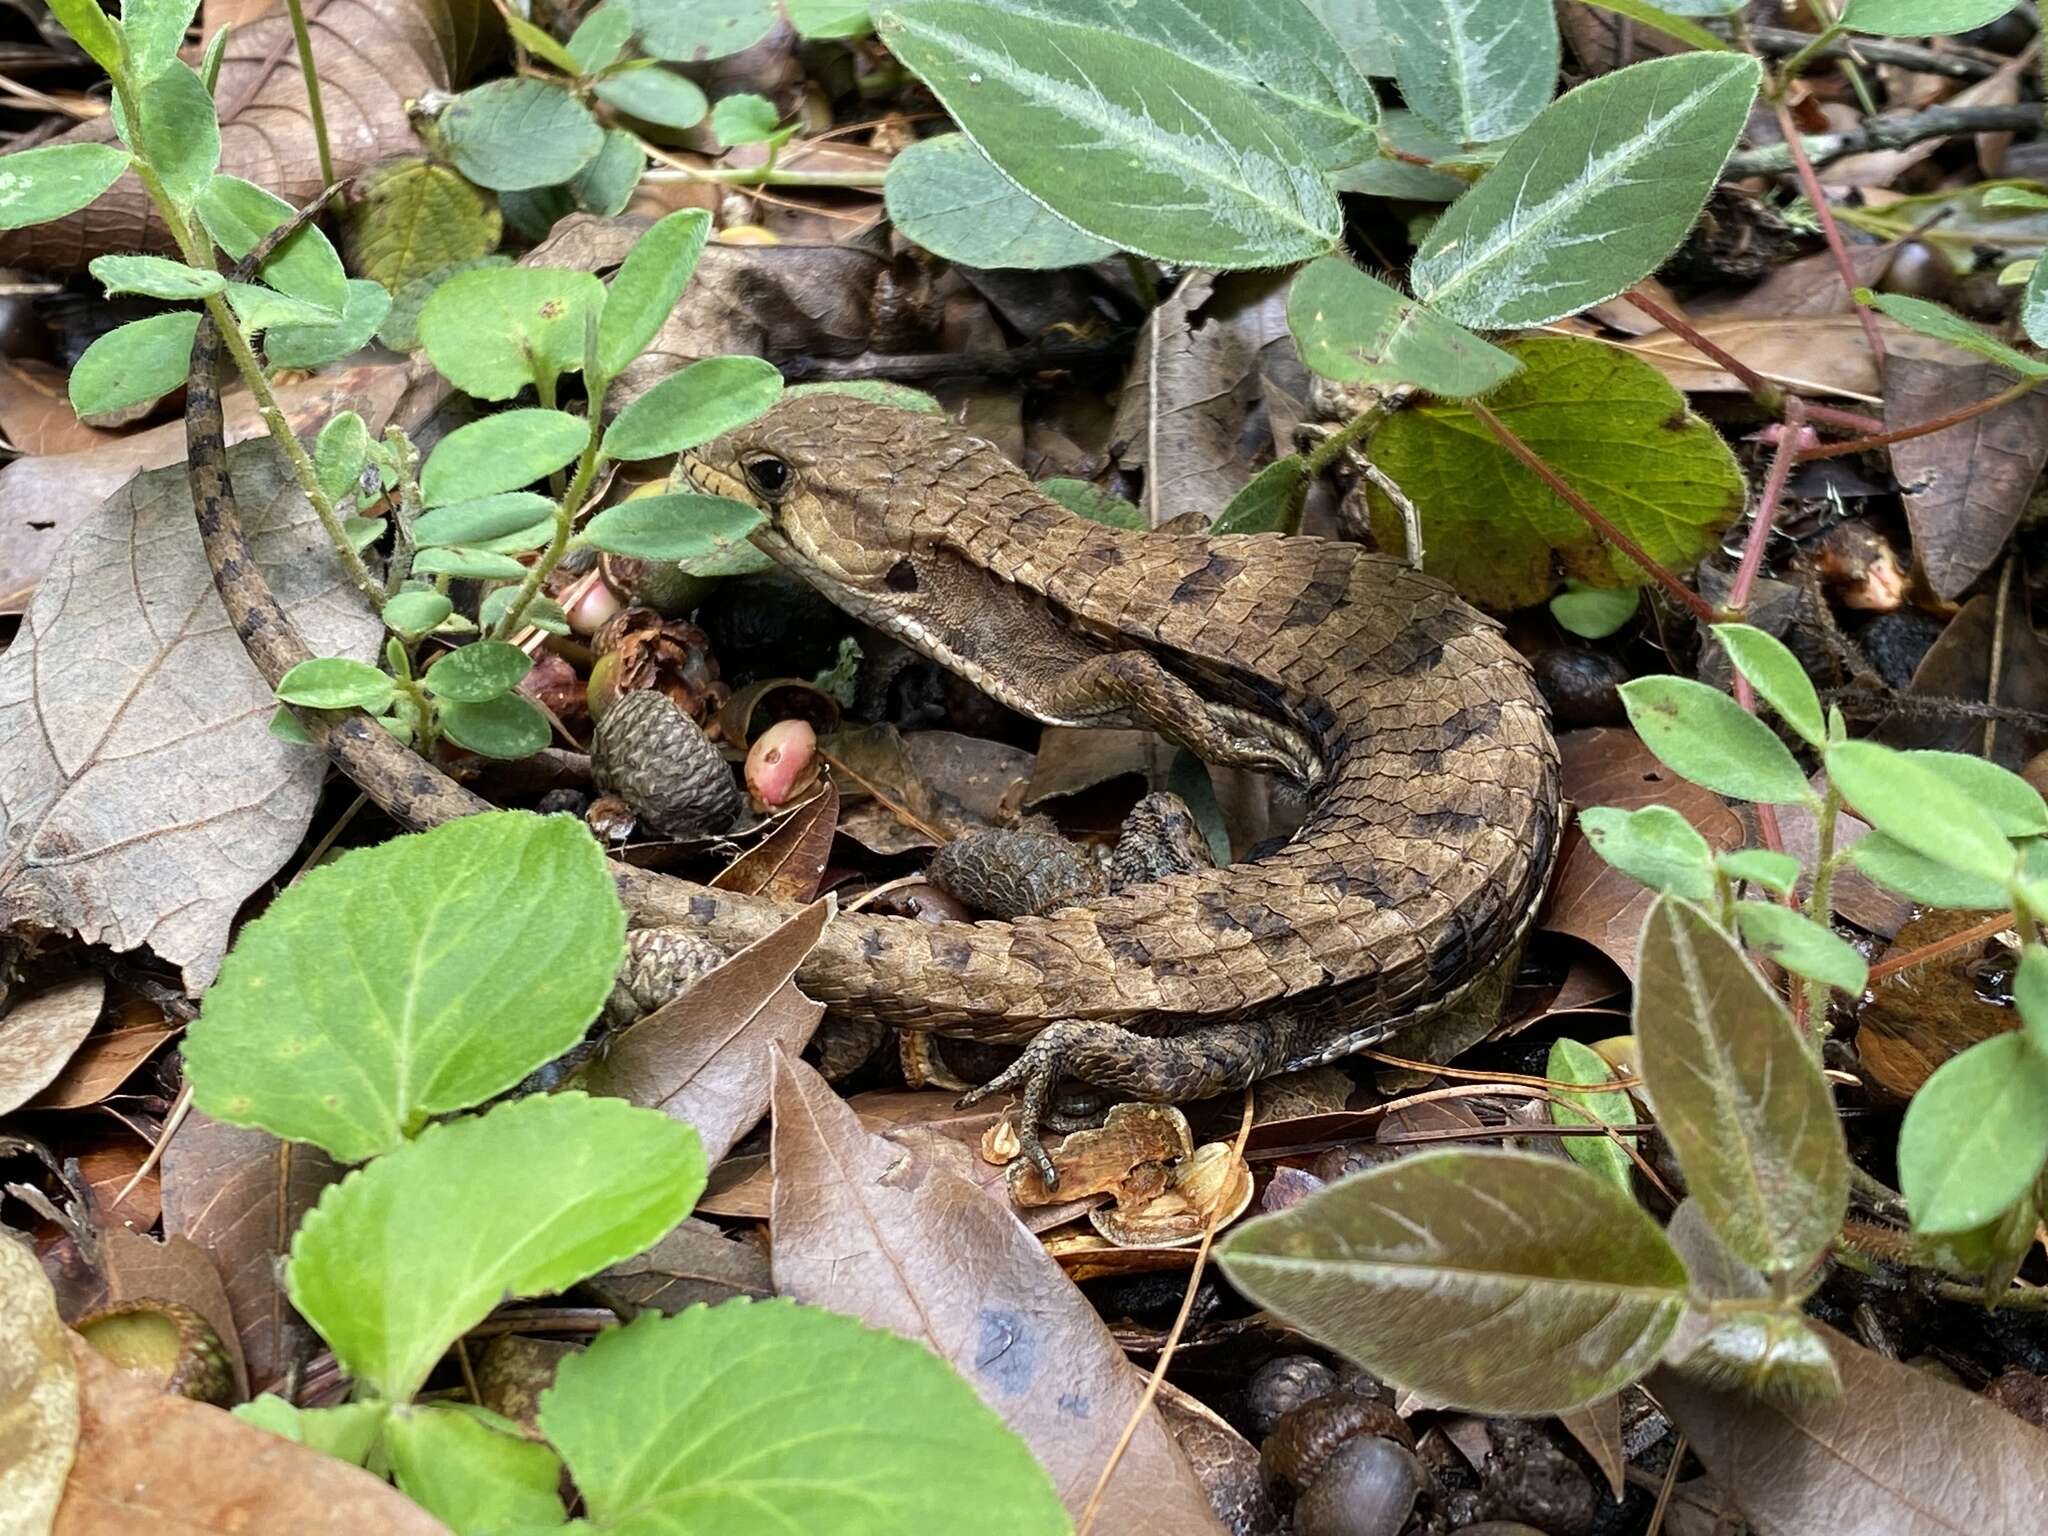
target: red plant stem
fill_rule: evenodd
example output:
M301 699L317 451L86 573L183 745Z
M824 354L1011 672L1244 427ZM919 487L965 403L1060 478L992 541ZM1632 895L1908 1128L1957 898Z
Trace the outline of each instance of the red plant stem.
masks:
M1813 206L1828 246L1850 295L1860 284L1841 231L1804 147L1803 139L1785 104L1781 100L1774 103L1775 115L1802 188ZM1887 356L1875 316L1870 310L1859 305L1856 311L1865 333L1871 353L1881 372Z
M2016 914L2008 910L1967 928L1901 954L1891 955L1869 968L1868 980L1873 983L1886 977L1923 964L2013 927L2017 920Z
M1465 401L1466 407L1506 449L1578 513L1587 524L1667 589L1678 602L1702 622L1713 623L1720 617L1711 606L1602 515L1504 424L1495 414L1477 400Z
M1685 317L1665 307L1639 289L1631 289L1623 295L1626 301L1735 377L1763 409L1773 414L1779 414L1785 407L1786 392L1704 334Z
M1837 457L1872 450L1934 433L1996 410L2027 395L2043 383L2041 379L2025 378L1995 395L1955 409L1921 423L1856 439L1821 445L1801 451L1800 460L1804 462Z
M1882 419L1810 401L1805 403L1807 415L1814 423L1835 426L1866 433L1881 432L1884 427Z
M1794 395L1785 399L1782 433L1771 463L1761 498L1755 512L1748 540L1727 600L1727 608L1739 616L1745 612L1772 531L1790 471L1800 457L1799 448L1805 430L1806 405Z

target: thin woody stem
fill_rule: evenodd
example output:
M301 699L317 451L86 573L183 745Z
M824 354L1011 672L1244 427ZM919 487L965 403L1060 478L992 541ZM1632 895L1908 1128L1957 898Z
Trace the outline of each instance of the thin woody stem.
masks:
M1914 425L1847 441L1824 444L1801 451L1799 456L1802 463L1868 451L1932 434L1989 413L2024 397L2042 384L2043 379L2027 378L1994 395Z
M1859 283L1847 246L1820 182L1806 153L1803 140L1785 104L1780 100L1774 103L1774 111L1801 186L1813 206L1828 246L1849 293L1853 294ZM1873 312L1858 305L1857 315L1864 330L1871 354L1881 370L1887 354Z

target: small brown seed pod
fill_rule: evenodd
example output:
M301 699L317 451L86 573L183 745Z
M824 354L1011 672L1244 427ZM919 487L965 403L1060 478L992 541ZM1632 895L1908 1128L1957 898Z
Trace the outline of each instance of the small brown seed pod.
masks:
M604 715L595 730L591 752L593 777L599 788L627 803L641 823L666 836L682 839L713 835L728 829L740 815L744 803L730 768L700 728L682 708L660 691L638 690L624 695Z

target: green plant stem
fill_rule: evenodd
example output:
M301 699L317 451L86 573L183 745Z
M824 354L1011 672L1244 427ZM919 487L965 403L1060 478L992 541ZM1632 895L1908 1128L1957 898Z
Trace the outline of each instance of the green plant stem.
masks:
M567 491L555 508L553 533L548 547L529 569L509 606L489 638L506 641L518 629L529 606L566 551L578 512L594 478L599 461L600 429L593 421L589 439Z
M1843 803L1841 795L1830 779L1817 818L1817 848L1815 874L1807 905L1806 916L1821 927L1831 929L1831 891L1836 864L1834 853L1838 822ZM1810 1043L1817 1052L1830 1032L1827 987L1803 976L1798 983L1808 1027Z
M1787 58L1778 71L1778 84L1772 94L1775 100L1791 84L1811 61L1843 35L1844 30L1839 22L1831 22L1824 30L1814 36L1811 41Z
M321 94L309 31L304 13L302 0L286 0L303 79L306 87L309 109L318 155L323 186L331 186L336 179Z
M1313 479L1335 464L1344 451L1372 430L1391 408L1391 397L1382 397L1327 437L1309 452L1305 461L1305 478Z
M430 756L438 734L436 717L432 702L420 684L408 675L395 678L396 689L408 702L413 714L415 735L414 749L423 756Z
M748 167L694 167L681 163L660 148L640 140L642 150L667 170L650 170L642 180L655 185L676 181L694 182L736 187L776 186L873 190L882 186L883 171L805 171L765 165Z

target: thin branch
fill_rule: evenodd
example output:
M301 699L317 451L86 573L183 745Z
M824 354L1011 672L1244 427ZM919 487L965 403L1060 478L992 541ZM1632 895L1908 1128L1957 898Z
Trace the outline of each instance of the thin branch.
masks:
M1940 106L1913 112L1889 113L1869 118L1853 130L1802 136L1787 122L1785 142L1733 154L1722 171L1724 178L1782 174L1796 169L1795 143L1811 164L1826 164L1847 156L1872 151L1902 149L1932 139L1992 132L2023 132L2044 127L2043 107L2038 103Z
M1995 72L1996 64L1972 53L1933 49L1892 39L1861 37L1850 40L1837 40L1814 50L1813 57L1824 59L1846 59L1878 64L1893 64L1912 71L1968 80L1982 79ZM1771 57L1789 57L1807 48L1813 41L1814 34L1793 29L1752 25L1748 30L1749 41L1758 53Z
M1775 114L1785 139L1792 166L1820 224L1829 249L1845 285L1845 291L1852 296L1860 284L1844 238L1787 107L1780 101L1774 104ZM1856 312L1866 336L1870 351L1881 375L1886 353L1873 311L1858 305Z
M1976 401L1920 423L1856 439L1820 445L1802 450L1799 455L1801 462L1832 458L1868 451L1932 434L1989 413L2024 397L2042 384L2042 379L2025 377L1996 395Z

